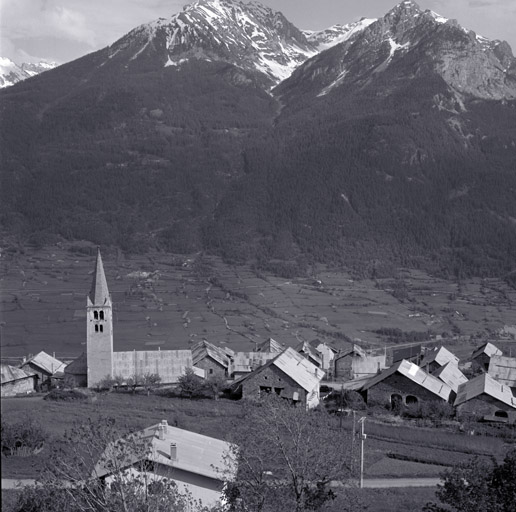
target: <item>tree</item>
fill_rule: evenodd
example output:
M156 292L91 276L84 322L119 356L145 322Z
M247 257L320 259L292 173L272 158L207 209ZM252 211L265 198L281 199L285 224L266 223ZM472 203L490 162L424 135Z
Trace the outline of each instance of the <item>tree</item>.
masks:
M204 380L197 376L192 368L186 368L185 373L179 377L178 382L178 387L182 396L186 396L189 398L193 398L202 396L205 386Z
M257 400L244 400L242 419L235 427L229 439L238 447L232 455L238 463L237 478L226 488L226 496L232 512L249 511L255 512L282 511L327 510L331 509L343 511L354 510L355 504L352 497L346 495L347 501L337 500L337 495L330 486L331 481L350 482L351 470L350 437L337 430L334 418L322 410L308 411L274 395L270 395ZM340 498L348 493L341 486Z
M147 395L160 384L161 380L161 379L160 375L156 373L152 374L153 373L146 373L148 374L144 374L141 378L141 382L142 386L146 389L147 393Z
M447 471L443 475L444 484L438 486L436 494L441 504L429 503L423 508L427 512L476 512L480 510L488 510L492 512L513 512L516 501L516 449L512 449L506 456L503 463L499 464L494 460L488 461L475 458L468 462L459 465Z
M156 480L153 473L148 471L148 443L141 434L128 434L120 430L112 419L99 418L91 419L78 425L65 434L64 438L51 452L50 458L37 479L35 486L24 487L12 508L13 512L53 512L57 510L68 512L103 512L107 510L114 512L175 512L206 511L187 494L180 493L175 483L168 479ZM106 470L109 478L104 477Z
M205 389L210 392L215 400L218 400L220 394L227 386L227 381L223 375L219 374L214 374L209 376L205 383Z

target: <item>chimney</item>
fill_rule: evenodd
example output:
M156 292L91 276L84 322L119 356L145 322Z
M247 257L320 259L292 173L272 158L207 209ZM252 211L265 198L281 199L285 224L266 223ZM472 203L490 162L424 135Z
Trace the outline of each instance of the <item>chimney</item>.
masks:
M166 432L167 434L167 429L168 425L167 420L163 419L160 424L161 428L165 434Z
M170 443L170 459L175 461L176 459L177 461L177 444L173 442L174 443Z
M160 440L164 440L164 429L162 424L158 425L158 439Z

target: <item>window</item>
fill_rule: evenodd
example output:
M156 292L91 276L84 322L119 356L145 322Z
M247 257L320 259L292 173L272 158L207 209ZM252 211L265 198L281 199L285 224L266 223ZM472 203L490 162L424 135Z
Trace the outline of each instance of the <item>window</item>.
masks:
M97 324L95 324L95 332L99 332L99 325Z
M272 389L271 387L264 386L260 386L260 393L261 397L262 395L271 393Z
M405 401L407 405L411 405L418 404L418 398L412 395L407 395Z
M496 411L494 415L495 417L504 418L508 418L508 413L505 411L500 410Z
M209 370L209 374L213 374L213 370L211 367Z
M100 332L103 332L103 325L98 326L100 327Z
M390 398L392 408L393 407L399 407L400 403L401 405L403 401L402 399L402 396L398 394L392 394Z
M275 387L274 389L275 393L279 396L281 395L282 388Z
M100 320L104 320L104 311L100 311L99 316Z
M98 311L94 310L93 315L94 315L94 319L97 320L98 320Z

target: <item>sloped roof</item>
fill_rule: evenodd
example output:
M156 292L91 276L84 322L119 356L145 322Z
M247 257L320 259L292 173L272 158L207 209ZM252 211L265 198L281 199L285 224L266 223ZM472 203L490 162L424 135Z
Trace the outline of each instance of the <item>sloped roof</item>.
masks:
M417 365L406 360L402 360L369 380L361 389L366 390L370 388L389 377L397 372L434 394L445 400L448 400L451 393L452 389L448 384L446 384L436 377L427 373L418 366Z
M485 353L488 357L492 357L495 355L502 355L502 351L496 347L496 346L489 342L487 342L474 351L470 359L474 359L481 355Z
M501 383L511 387L516 387L516 358L498 355L496 355L491 357L489 364L488 374Z
M228 459L233 452L234 448L230 443L218 439L168 425L165 420L160 423L151 426L134 434L138 440L142 440L143 448L132 458L133 462L140 460L150 460L168 467L180 469L188 472L223 481L231 480L236 472L236 465L231 463ZM100 462L95 467L94 476L101 477L111 473L110 469ZM175 443L177 451L177 457L173 460L170 455L170 449L171 443ZM109 451L114 449L111 443L104 453L109 459ZM163 439L159 439L160 429L163 429Z
M459 386L456 399L453 406L457 406L470 400L478 397L484 394L496 399L503 403L516 409L516 399L513 395L509 387L500 383L488 374L484 373Z
M100 306L110 303L109 291L103 265L100 249L98 249L95 267L90 291L88 297L93 305Z
M266 352L279 353L283 351L284 350L284 346L283 346L278 342L272 338L270 338L259 344L258 345L256 351L259 352Z
M78 375L87 375L87 356L84 351L81 355L65 367L64 372L65 374Z
M448 362L443 366L441 366L431 374L436 377L437 377L452 388L454 392L457 392L460 385L468 381L467 377L463 374L461 370L452 362Z
M323 345L335 353L338 353L338 349L336 348L331 344L325 341L322 341L317 338L309 342L310 346L317 350L319 350L319 346Z
M193 365L195 365L207 356L210 357L223 366L227 368L229 363L228 356L222 349L205 340L202 340L193 346L191 350L192 354Z
M0 366L1 374L1 384L12 382L18 380L34 377L36 375L32 372L3 363L2 362Z
M310 346L310 344L306 342L302 342L296 347L297 352L306 354L309 357L315 361L319 363L319 365L322 365L322 356L317 349L314 348Z
M272 359L278 355L276 352L234 352L231 363L232 372L250 372Z
M22 368L30 363L33 364L47 373L52 375L58 372L62 372L66 366L66 364L52 356L43 351L41 351L21 365Z
M345 357L349 355L355 355L359 357L366 357L366 353L359 345L353 344L350 348L344 351L337 354L335 358L335 360L337 360L343 357Z
M425 353L425 354L421 362L421 368L428 364L435 362L441 366L451 363L457 365L458 365L460 359L447 349L444 347L439 347Z

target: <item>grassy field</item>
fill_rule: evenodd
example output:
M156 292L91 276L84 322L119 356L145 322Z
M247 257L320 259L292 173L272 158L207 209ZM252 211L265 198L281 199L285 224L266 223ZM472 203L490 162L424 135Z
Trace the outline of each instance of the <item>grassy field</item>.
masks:
M513 325L516 291L498 280L472 280L459 284L434 278L417 271L400 271L399 279L357 280L345 272L314 266L311 277L286 279L255 272L248 266L230 266L213 257L195 257L154 254L129 257L105 251L103 258L114 307L114 350L187 348L204 337L218 345L227 345L240 350L252 350L256 343L272 337L289 346L316 338L344 347L347 340L359 340L373 347L383 347L388 340L374 331L387 328L396 328L406 332L460 333L462 337L444 342L461 357L467 357L483 339L494 338L497 344L503 346L496 332L505 325ZM94 253L87 255L62 246L49 249L2 255L0 259L0 326L2 357L18 357L43 350L65 359L79 355L85 348L85 304L95 260ZM401 296L392 290L401 286Z

